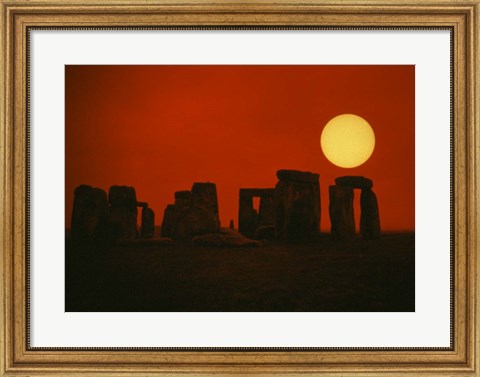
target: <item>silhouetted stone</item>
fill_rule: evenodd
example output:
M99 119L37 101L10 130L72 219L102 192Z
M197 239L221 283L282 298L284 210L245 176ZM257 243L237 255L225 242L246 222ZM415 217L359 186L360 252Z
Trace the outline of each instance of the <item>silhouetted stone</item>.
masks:
M271 240L275 238L275 225L264 225L258 227L255 232L255 239L260 240L266 239L267 240Z
M197 182L193 184L191 191L181 191L175 192L175 205L166 208L162 225L162 236L172 237L175 239L190 239L195 236L209 233L218 232L220 225L218 213L218 201L215 183L205 182Z
M136 208L132 209L128 207L112 206L110 208L110 213L108 221L109 236L114 240L131 239L137 239L137 231L136 227L137 223L137 213Z
M178 210L182 211L180 210L188 209L191 205L191 192L186 190L184 191L179 191L175 192L175 206Z
M258 198L265 197L273 197L274 193L274 189L272 188L241 188L239 192L240 196L252 197L260 197Z
M361 193L360 203L361 207L360 228L360 232L363 239L376 239L380 237L380 223L378 205L376 196L374 192L369 188L364 188Z
M154 224L154 212L151 208L145 207L142 208L141 229L141 238L145 239L149 239L153 237L155 225Z
M319 175L315 173L295 170L279 170L276 174L278 179L281 181L292 181L310 183L314 184L318 184L319 179Z
M71 236L72 240L82 242L95 242L106 237L106 225L109 213L109 209L106 191L86 185L81 185L76 188L74 194L74 199L71 226Z
M341 186L355 188L363 189L364 188L370 188L374 185L373 184L372 180L369 179L362 176L342 176L344 177L339 177L335 179L335 182L337 186Z
M161 236L164 237L172 238L173 237L174 229L174 219L175 207L172 203L165 208L164 215L161 227Z
M329 186L329 197L330 201L329 206L329 210L331 225L331 234L334 239L347 239L355 237L355 225L353 207L353 197L354 199L353 189L349 187L335 186Z
M135 190L133 187L123 186L112 186L109 191L110 213L108 221L108 227L109 235L113 240L133 239L137 238L137 205Z
M110 205L115 206L136 207L137 204L135 190L133 187L125 186L110 186L108 197Z
M179 191L175 192L174 219L172 230L172 237L176 239L183 239L187 238L185 228L183 223L185 215L191 206L192 202L191 197L191 191Z
M257 226L257 211L253 207L253 198L248 195L242 195L242 190L240 190L239 207L239 214L238 225L240 233L247 237L253 237L255 233Z
M146 202L137 202L136 206L139 207L144 208L148 207L148 203Z
M219 228L218 220L216 215L207 209L198 207L190 207L182 216L182 218L175 222L174 229L174 239L190 239L195 236L210 233L218 232Z
M180 191L175 193L174 219L173 232L173 238L178 239L190 239L197 235L216 232L219 230L220 224L218 214L218 203L217 198L216 185L210 182L202 183L193 183L192 191Z
M316 238L319 234L320 216L320 198L319 175L314 173L289 170L281 170L277 172L277 176L280 180L277 184L275 188L274 202L275 206L275 216L276 236L291 241L302 241Z
M264 196L260 198L258 218L257 219L258 227L263 226L275 225L275 209L274 200L273 196Z
M221 228L219 232L207 234L199 236L194 237L193 240L194 245L201 246L228 247L238 247L257 246L262 244L262 242L253 240L245 237L240 233L232 229L226 228Z
M231 219L229 224L229 228L231 229L235 229L234 225L234 221L235 220Z
M275 218L273 197L274 195L274 189L268 188L264 189L260 188L241 188L239 194L239 215L238 224L240 233L247 237L254 237L258 226L263 225L270 225L274 224ZM254 209L253 202L253 197L260 197L259 213Z
M218 203L216 187L215 183L207 182L195 182L192 187L191 193L192 203L193 207L203 208L210 212L214 213L219 223L218 207Z

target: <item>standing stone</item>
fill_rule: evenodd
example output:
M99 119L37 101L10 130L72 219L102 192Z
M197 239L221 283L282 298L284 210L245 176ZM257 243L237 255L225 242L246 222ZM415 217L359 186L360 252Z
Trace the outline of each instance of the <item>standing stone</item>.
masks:
M380 237L381 230L380 229L380 223L378 205L376 195L370 188L366 188L361 191L360 205L361 207L360 228L360 232L363 239L376 239Z
M135 190L133 187L125 186L111 186L109 192L108 196L110 205L115 206L125 206L131 208L136 207L137 203Z
M241 188L239 194L239 217L238 221L239 227L239 231L245 236L250 238L255 237L258 227L269 226L274 226L275 220L274 189L270 188ZM260 198L260 203L258 211L254 208L253 198Z
M137 201L136 206L139 207L143 208L148 207L148 203L146 202L138 202Z
M182 228L182 232L177 232L177 228L174 229L175 233L179 239L191 239L198 235L203 235L209 233L214 233L218 232L220 228L217 216L212 212L204 208L193 206L187 210L183 217L181 222Z
M235 220L231 219L229 224L229 228L234 230L235 229L234 225L234 221Z
M294 170L289 170L281 169L283 170L278 170L276 174L278 179L281 181L288 181L305 182L314 184L318 183L319 175L316 173L302 171Z
M175 208L179 211L183 211L187 209L191 206L191 192L187 190L183 191L179 191L175 192Z
M176 239L190 239L195 236L210 233L218 232L220 228L216 187L214 183L207 182L205 183L194 183L191 191L182 191L175 193L175 202L173 236Z
M337 186L356 188L360 189L369 188L373 187L373 181L370 179L366 178L362 176L343 176L335 179L335 182Z
M103 239L106 235L106 225L109 213L109 209L106 191L86 185L81 185L76 188L74 192L74 200L71 224L71 239L78 242L93 242Z
M137 205L135 189L133 187L121 186L112 186L109 191L110 213L108 221L108 225L110 237L115 240L131 240L137 238Z
M192 202L193 207L203 208L212 213L216 216L219 222L218 200L217 196L217 192L215 183L207 182L197 182L193 184L191 192Z
M269 196L262 196L260 199L258 218L257 222L259 227L262 226L270 226L275 224L275 209L274 198Z
M171 204L168 204L164 212L164 215L161 227L161 235L162 237L173 238L174 234L174 221L175 209L175 205Z
M175 192L174 218L173 233L173 238L178 239L184 239L188 238L187 230L184 219L187 212L191 206L191 192L186 190L182 191Z
M277 237L291 241L302 241L316 238L319 234L320 218L320 198L319 175L314 173L291 170L280 170L276 173L279 180L275 188L274 196L275 216L275 229Z
M354 197L353 188L338 186L329 186L329 197L330 201L329 206L329 210L331 225L331 234L334 239L349 239L355 237L355 224L353 206L353 199Z
M239 232L245 236L251 238L254 236L257 225L257 212L253 206L253 200L252 196L243 193L241 188L240 190L239 205L239 215L238 222Z
M141 238L148 239L153 238L155 225L154 224L154 211L150 208L146 206L142 207L141 230Z

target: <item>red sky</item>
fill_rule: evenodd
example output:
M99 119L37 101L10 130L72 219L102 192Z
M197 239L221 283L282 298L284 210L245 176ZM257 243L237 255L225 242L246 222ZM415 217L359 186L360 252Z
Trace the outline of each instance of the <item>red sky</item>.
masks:
M415 201L414 108L415 66L66 66L66 184L66 227L70 226L74 188L83 183L107 190L112 185L129 185L135 187L138 201L146 201L155 212L155 223L160 226L166 204L173 203L174 191L190 189L193 182L216 182L222 226L228 226L230 218L238 223L238 192L240 188L273 188L277 181L275 172L280 169L294 169L320 173L321 201L321 230L329 232L328 188L339 175L362 175L372 179L378 200L382 230L414 230ZM367 120L375 131L376 147L371 158L359 168L347 169L334 166L323 156L319 141L323 127L331 118L344 113L356 114ZM356 189L355 208L358 226L360 192Z

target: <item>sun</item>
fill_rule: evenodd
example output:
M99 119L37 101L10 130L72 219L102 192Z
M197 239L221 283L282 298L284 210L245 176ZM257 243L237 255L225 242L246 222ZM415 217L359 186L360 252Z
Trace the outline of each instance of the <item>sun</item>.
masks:
M323 152L326 158L334 165L344 168L352 168L360 166L368 160L374 151L375 145L375 135L373 130L369 123L361 117L353 114L342 114L331 119L325 126L321 134L320 143Z

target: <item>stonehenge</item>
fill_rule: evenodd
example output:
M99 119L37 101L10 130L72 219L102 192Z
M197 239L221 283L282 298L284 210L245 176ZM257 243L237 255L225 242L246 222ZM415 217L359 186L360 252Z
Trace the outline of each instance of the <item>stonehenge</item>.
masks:
M319 174L295 170L278 170L276 188L241 188L239 192L238 231L245 237L258 240L271 239L298 242L316 240L320 233L320 224L321 212ZM86 185L80 185L75 190L71 226L71 239L77 241L96 242L101 240L118 241L132 241L140 238L146 240L154 238L155 224L155 214L146 201L137 201L135 188L127 186L111 186L107 194L104 190ZM206 182L194 182L190 190L178 191L174 193L174 204L170 204L165 208L161 228L161 237L170 238L177 240L191 240L195 237L221 233L216 183ZM372 180L361 176L343 176L335 179L335 185L329 186L329 206L328 210L331 224L331 237L337 240L347 240L356 237L354 210L354 189L360 189L360 234L363 239L378 239L381 234L379 211L376 194L372 190L373 184ZM141 207L141 226L137 227L137 209ZM254 198L260 198L258 212L254 207ZM234 221L230 220L230 229L234 231Z
M320 198L319 175L315 173L292 170L279 170L277 173L278 182L275 187L274 194L275 220L275 229L276 237L290 241L305 241L315 239L318 237L320 230L320 211L321 209Z
M360 222L360 234L363 239L376 239L380 237L380 223L378 205L376 195L372 190L373 184L372 180L361 176L345 176L334 179L336 184L329 187L329 196L330 202L329 207L329 211L331 223L331 234L334 239L347 239L355 237L355 229L353 205L354 189L361 189L360 205L361 209Z

